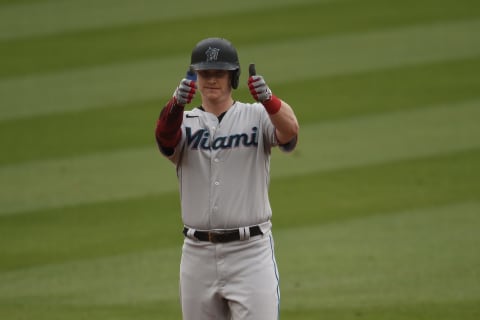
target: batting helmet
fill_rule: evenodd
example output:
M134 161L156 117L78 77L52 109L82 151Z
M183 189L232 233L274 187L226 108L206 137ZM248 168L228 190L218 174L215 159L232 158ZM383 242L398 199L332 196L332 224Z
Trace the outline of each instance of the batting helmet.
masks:
M199 42L194 48L191 55L191 66L195 71L202 70L227 70L232 71L231 86L235 89L238 87L240 74L240 65L236 49L234 47L229 40L221 38L208 38Z

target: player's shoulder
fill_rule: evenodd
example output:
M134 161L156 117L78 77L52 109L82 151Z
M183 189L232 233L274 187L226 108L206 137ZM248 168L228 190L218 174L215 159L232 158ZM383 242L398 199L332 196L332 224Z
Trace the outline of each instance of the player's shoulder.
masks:
M238 107L251 108L257 108L262 105L261 104L257 102L251 103L239 101L235 101L234 105Z

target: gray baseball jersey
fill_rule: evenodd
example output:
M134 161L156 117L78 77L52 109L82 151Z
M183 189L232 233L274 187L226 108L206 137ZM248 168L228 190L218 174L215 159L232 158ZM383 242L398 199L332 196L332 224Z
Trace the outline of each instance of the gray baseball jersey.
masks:
M186 226L199 230L228 229L259 224L269 220L272 214L268 195L271 147L278 145L275 134L275 129L263 105L259 103L250 104L235 102L233 106L226 112L221 121L214 115L197 108L183 113L182 137L173 154L167 157L177 166L177 174L179 181L183 222ZM295 146L295 139L285 150L290 152Z

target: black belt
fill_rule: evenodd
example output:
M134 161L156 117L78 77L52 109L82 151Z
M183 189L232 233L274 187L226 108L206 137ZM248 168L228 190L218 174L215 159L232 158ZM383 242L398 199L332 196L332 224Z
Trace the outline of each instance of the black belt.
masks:
M215 243L223 243L240 240L240 232L237 228L233 230L211 231L195 231L193 235L195 238L201 241L205 241ZM250 235L251 237L264 234L263 233L259 226L249 227ZM190 229L184 226L183 233L186 237L189 230Z

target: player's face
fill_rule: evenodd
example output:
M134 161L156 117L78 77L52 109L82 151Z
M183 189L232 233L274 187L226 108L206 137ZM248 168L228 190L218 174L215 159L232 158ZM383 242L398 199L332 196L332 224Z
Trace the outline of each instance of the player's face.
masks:
M229 71L225 70L199 70L198 73L198 82L197 80L198 87L204 98L211 100L218 100L230 96L231 91L230 82L230 75Z

